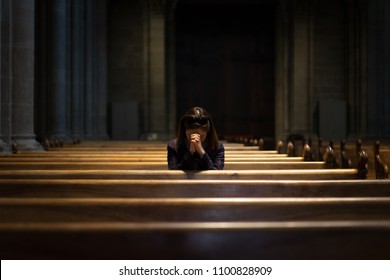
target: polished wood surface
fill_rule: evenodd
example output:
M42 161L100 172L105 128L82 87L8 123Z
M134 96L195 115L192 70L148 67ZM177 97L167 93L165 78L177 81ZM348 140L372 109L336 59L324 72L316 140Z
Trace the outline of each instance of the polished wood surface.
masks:
M357 220L390 220L390 197L332 198L305 198L0 198L0 223L25 222L144 222L166 221L170 222L179 221L194 222L271 221L334 221Z
M47 180L42 179L16 180L1 179L0 184L0 197L65 197L69 198L110 197L181 197L390 197L390 182L386 180L316 180L311 181L303 180L187 180L124 180L92 180L88 179L78 180L51 179Z
M218 222L161 222L139 223L116 222L76 223L0 223L0 258L5 259L121 259L234 259L333 259L337 260L344 259L390 259L390 221L316 221Z
M356 179L357 173L357 169L310 169L266 170L215 170L197 171L165 170L109 170L105 169L91 170L41 170L34 169L30 170L0 170L0 179L79 179L98 179L102 180L107 179L122 179L175 180L183 179L200 180L338 180Z
M260 151L258 147L226 144L226 169L221 171L188 172L167 170L166 158L166 143L112 143L102 141L50 148L48 152L18 152L14 155L0 155L0 256L4 259L14 258L35 259L198 259L254 259L374 259L388 259L390 255L390 185L388 180L358 180L359 171L356 167L357 159L352 164L353 168L334 168L337 158L333 157L331 165L324 161L313 161L307 148L303 157L290 157L277 151ZM366 166L366 161L360 161L361 166Z

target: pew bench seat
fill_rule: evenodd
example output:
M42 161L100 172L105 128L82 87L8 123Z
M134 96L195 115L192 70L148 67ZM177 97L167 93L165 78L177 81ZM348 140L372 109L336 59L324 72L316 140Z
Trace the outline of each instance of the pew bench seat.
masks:
M194 171L168 170L110 170L102 169L100 170L0 170L0 179L96 179L159 179L166 180L170 179L213 180L226 180L230 179L235 180L331 180L342 179L344 180L357 178L357 169L306 169L268 170L216 170Z
M284 259L347 259L390 259L390 221L283 221L281 222L164 222L142 223L109 222L89 223L0 223L0 259L155 259Z
M71 156L61 157L9 157L5 158L0 156L0 163L65 163L82 162L80 163L99 162L160 162L163 164L167 162L167 156L165 155L163 156L123 156L119 157L111 156L89 156L91 157L83 156L77 156L69 157ZM262 157L250 156L246 157L240 156L229 156L225 158L225 163L234 162L300 162L304 161L303 157Z
M168 170L167 162L0 162L0 170L18 170L41 169L57 169L80 170L96 169L119 170ZM265 170L269 169L273 170L290 169L324 169L325 166L324 162L290 162L286 161L276 162L271 161L257 162L250 162L230 161L225 163L224 170Z
M70 198L97 197L159 197L163 198L176 197L390 197L390 180L385 180L260 180L190 180L186 179L176 180L152 180L128 179L114 180L108 179L102 180L82 179L0 179L0 197L66 197Z
M203 222L264 221L322 221L365 220L385 220L390 221L390 197L310 198L305 198L0 198L0 223L25 222L143 222L169 221Z

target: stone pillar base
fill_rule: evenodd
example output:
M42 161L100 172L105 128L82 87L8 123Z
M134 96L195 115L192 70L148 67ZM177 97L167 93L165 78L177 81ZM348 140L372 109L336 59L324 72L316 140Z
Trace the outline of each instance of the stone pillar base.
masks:
M7 154L12 152L11 150L11 146L8 144L4 142L0 139L0 153L7 153Z
M34 139L14 139L13 138L12 143L16 143L18 147L17 147L19 151L44 151L44 150L41 144L39 143Z

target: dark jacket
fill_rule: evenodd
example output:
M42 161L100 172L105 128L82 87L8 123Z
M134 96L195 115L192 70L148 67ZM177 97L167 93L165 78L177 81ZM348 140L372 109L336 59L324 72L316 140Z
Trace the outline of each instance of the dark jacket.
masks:
M168 164L168 168L171 170L222 170L224 167L224 148L223 144L219 141L217 150L212 152L206 152L201 159L196 152L192 155L189 150L186 146L178 148L176 138L168 142L167 150Z

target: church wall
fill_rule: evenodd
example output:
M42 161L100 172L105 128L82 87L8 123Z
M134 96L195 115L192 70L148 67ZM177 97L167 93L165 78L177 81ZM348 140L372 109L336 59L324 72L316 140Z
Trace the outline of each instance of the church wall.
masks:
M145 58L144 43L144 27L143 16L144 10L141 1L132 1L121 0L117 1L111 1L108 6L108 86L108 102L129 102L134 101L141 105L145 92L144 78L145 80L144 62Z
M311 95L310 93L309 112L310 124L309 128L312 133L323 138L346 138L348 133L347 129L344 125L347 112L346 99L346 88L348 81L346 66L347 61L346 44L347 40L345 27L346 17L346 4L342 1L313 1L312 5L310 34L312 39L310 59L311 68L309 80ZM340 107L338 108L330 109L323 109L328 104ZM338 121L332 117L342 118ZM331 139L335 141L339 141L342 139ZM334 126L334 131L329 127Z
M390 5L389 1L381 0L367 2L367 18L368 65L367 64L368 78L367 121L367 133L369 138L390 138Z
M110 103L115 102L134 102L138 105L140 138L166 138L174 135L176 116L175 69L174 21L175 1L73 0L63 0L53 1L1 0L1 18L0 41L1 45L0 126L0 146L4 152L12 141L24 142L26 146L34 146L33 140L35 136L79 137L83 139L107 139L110 133ZM351 139L359 138L390 138L390 38L390 3L384 0L335 1L301 0L296 1L278 0L276 12L275 51L275 139L285 139L290 133L298 133L313 137L318 136L319 126L318 104L322 100L342 100L346 102L347 125L346 136Z
M167 44L166 39L167 34L166 27L166 13L169 9L169 3L165 5L162 1L122 1L109 1L108 32L108 93L109 103L134 103L138 109L138 127L133 128L139 130L139 138L146 139L166 138L169 133L168 129L172 112L169 112L167 103L169 98L166 94L167 86L167 71L166 59L168 51L166 49Z
M285 139L291 134L301 134L314 139L320 136L320 132L329 119L338 115L345 119L346 124L337 128L338 121L334 119L335 129L341 130L337 137L349 138L366 137L365 130L367 90L367 70L365 66L367 62L365 39L366 26L363 12L366 7L364 1L327 1L304 0L300 1L279 1L277 16L277 47L276 72L277 82L275 86L276 90L276 138ZM331 109L320 111L322 101L338 102L340 110L336 112ZM333 139L337 141L342 139Z

